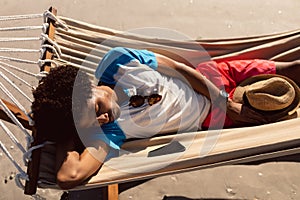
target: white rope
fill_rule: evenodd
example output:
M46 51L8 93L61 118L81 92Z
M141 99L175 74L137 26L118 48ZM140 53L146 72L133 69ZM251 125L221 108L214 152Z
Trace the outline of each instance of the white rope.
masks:
M29 49L15 48L0 48L0 52L21 52L32 53L36 53L41 51L39 50L33 49Z
M12 76L23 83L27 86L31 88L32 90L34 87L26 81L15 74L7 69L3 66L1 65L7 65L8 68L10 65L2 62L0 60L0 68L11 75ZM23 70L27 72L24 74L29 74L33 76L35 76L35 74L28 72L25 70ZM13 66L11 67L18 68L14 66Z
M43 56L47 48L50 48L57 57L60 58L61 56L61 52L58 52L55 47L51 46L53 45L46 44L41 45L42 49L41 50L41 58Z
M18 20L29 19L39 18L43 17L43 14L29 14L25 15L20 15L4 16L0 16L0 21Z
M13 95L3 84L4 83L0 82L0 88L13 102L16 106L24 112L24 114L28 114L27 113L25 109ZM0 76L2 76L3 75L1 71Z
M21 178L23 180L29 181L29 179L28 174L23 171L18 164L17 164L4 146L3 144L3 146L5 149L5 154L7 154L10 159L15 165L18 170L19 170L19 174L16 175L15 179L17 186L23 189L25 188L24 184L21 182ZM28 149L28 151L23 154L23 160L26 166L27 166L29 161L31 161L32 152L37 149L44 147L47 144L55 144L52 142L47 141L42 144L34 146Z
M27 162L31 161L32 151L33 151L39 148L41 148L46 144L39 144L41 145L37 145L32 147L28 149L28 151L23 154L23 160L25 163L29 163ZM26 165L27 167L27 164Z
M20 186L18 187L24 188L24 186L20 180L21 178L25 180L29 181L29 178L25 171L23 171L23 170L19 165L14 159L9 152L3 143L0 140L0 147L2 150L13 164L19 172L20 173L16 175L16 180L17 186Z
M92 69L88 67L87 67L71 62L68 61L63 59L60 59L60 61L66 65L68 65L68 64L78 68L90 74L91 76L91 73L93 77L94 76L95 70L96 69Z
M24 31L31 30L38 30L38 29L42 30L43 28L43 26L21 26L19 27L10 27L0 28L0 31L22 31L26 30Z
M9 152L3 143L0 141L0 147L2 150L14 165L18 170L19 172L24 173L26 174L19 165L14 159Z
M29 180L28 174L23 171L24 172L21 172L17 174L16 173L15 179L16 185L23 190L25 190L25 186L21 181L21 179L26 181L30 181Z
M22 95L31 103L34 101L28 96L15 84L3 73L0 71L0 76L6 81L15 89ZM2 84L0 81L0 89L2 85ZM26 114L26 112L24 108L22 105L22 107L24 110Z
M36 73L36 77L40 82L40 80L48 75L48 72L46 71L43 71L39 72L37 75Z
M0 82L0 88L13 102L27 117L30 125L31 124L33 123L33 121L29 114L25 109L22 104L19 103L19 102L6 87ZM15 125L21 124L20 125L22 126L20 127L23 131L23 128L27 134L28 133L26 129L23 126L17 119L16 117L16 121L19 123ZM31 137L29 133L28 135Z
M13 163L18 170L19 170L19 174L17 174L15 178L16 178L16 182L18 187L23 188L24 188L24 186L21 181L21 179L25 180L29 180L28 177L28 176L14 160L12 156L9 153L3 144L0 145L2 145L2 149L9 158ZM14 135L4 124L0 119L0 124L2 128L10 138L19 148L23 153L23 156L26 152L26 150L24 148ZM28 161L23 159L23 161L26 167L28 165Z
M20 72L30 76L35 77L35 74L20 68L9 64L5 63L1 61L0 62L1 64L6 66L7 67ZM36 64L38 63L33 63Z
M24 127L15 116L12 112L4 103L0 97L0 105L2 108L2 109L10 118L21 130L25 135L26 137L27 143L27 147L29 147L29 145L33 142L33 138L32 137ZM28 120L32 120L28 115L26 116L30 119Z
M29 117L29 124L30 126L34 126L35 124L34 120L31 118L32 114L33 114L32 111L29 111L27 114L28 119ZM33 137L32 138L33 140Z
M41 26L43 26L42 31L43 33L47 33L48 27L49 29L49 24L47 23L45 23Z
M32 64L38 64L38 62L37 61L33 61L22 59L14 58L12 57L0 56L0 60L12 61L21 63Z
M5 132L11 140L11 141L17 145L19 149L24 153L22 154L26 153L26 150L25 149L14 135L2 121L1 119L0 121L0 125Z
M41 148L48 144L56 144L53 142L47 141L43 143L35 146L30 147L23 155L23 161L24 159L25 163L29 163L27 162L31 161L32 152L37 149Z
M81 59L73 56L71 56L67 54L62 54L62 58L59 60L64 60L64 62L69 62L73 64L74 62L74 64L79 63L78 66L78 68L85 70L86 72L94 74L95 72L96 67L97 69L98 63L93 62L86 60Z
M48 18L54 21L55 21L55 25L58 26L59 26L66 30L67 32L69 28L68 27L68 26L59 19L52 13L48 10L44 12L44 23L47 23L48 19Z
M45 41L49 42L50 44L54 46L54 47L60 56L62 53L61 54L61 50L58 44L48 37L49 36L43 33L41 35L43 42L44 45Z
M43 59L45 60L40 59L38 60L38 64L41 68L43 66L48 62L49 62L55 65L55 67L58 67L59 65L60 64L55 61L50 59Z
M7 42L22 41L37 41L42 39L39 37L11 37L13 38L7 37L0 37L0 42Z

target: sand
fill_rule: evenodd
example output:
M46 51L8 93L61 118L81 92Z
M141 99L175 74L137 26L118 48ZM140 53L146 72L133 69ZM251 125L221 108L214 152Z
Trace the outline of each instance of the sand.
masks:
M75 0L62 2L57 0L53 1L46 0L42 1L26 0L1 0L0 15L8 15L40 13L52 6L57 7L59 15L61 15L98 25L126 31L133 31L147 27L152 27L168 29L192 39L199 38L219 38L240 37L274 33L292 30L299 28L300 14L299 15L300 1L296 0L271 0L267 1L253 0L249 1L241 0L210 0L206 1L198 0L141 0L137 1L125 0L116 1L102 0L81 1ZM120 200L131 199L175 199L300 199L300 175L299 171L300 163L296 162L270 162L259 165L235 166L227 166L157 178L121 193ZM23 191L15 185L14 178L16 169L0 150L0 199L32 199L32 197L23 195ZM0 131L0 139L10 150L20 164L22 155L10 143L6 136ZM61 191L51 190L39 190L40 199L60 199ZM95 191L91 192L71 193L71 199L84 199L88 197L96 197ZM22 139L22 135L16 130L16 134Z

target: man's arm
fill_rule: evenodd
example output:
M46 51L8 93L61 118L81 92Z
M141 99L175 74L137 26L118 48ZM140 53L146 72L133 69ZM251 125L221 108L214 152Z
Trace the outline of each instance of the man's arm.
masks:
M233 120L236 126L254 125L257 124L268 123L264 120L264 116L262 114L258 113L242 104L234 102L230 99L226 102L219 102L220 89L218 88L209 80L199 72L183 63L178 62L171 59L165 56L159 54L155 54L157 60L158 66L157 71L163 74L182 79L184 78L191 86L195 91L203 95L209 99L213 103L214 103L226 112L229 117Z
M195 91L203 95L209 99L213 102L217 100L219 96L220 90L219 88L218 88L210 81L204 76L200 73L198 72L194 69L188 66L183 63L178 62L167 57L159 54L155 54L157 61L158 64L157 71L163 74L168 75L174 77L180 78L181 80L185 79L191 86Z
M57 150L57 164L58 162L57 181L58 185L63 189L69 189L74 187L80 184L86 180L96 172L101 167L106 156L110 148L102 141L98 141L97 148L93 147L89 147L84 149L84 150L81 154L74 150L73 145L58 145Z

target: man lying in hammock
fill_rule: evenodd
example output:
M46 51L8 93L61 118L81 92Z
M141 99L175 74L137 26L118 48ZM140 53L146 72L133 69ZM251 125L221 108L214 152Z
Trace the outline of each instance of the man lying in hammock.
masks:
M262 60L246 60L217 63L212 61L200 64L195 69L166 57L149 51L117 47L108 52L103 58L96 71L95 75L98 80L98 87L92 84L87 74L69 66L55 68L43 79L33 93L35 99L32 105L33 115L37 131L43 139L57 142L57 183L66 190L81 184L96 172L114 149L118 150L125 140L131 138L147 138L158 134L194 131L211 128L236 127L262 124L281 120L278 118L268 118L265 113L240 102L236 102L232 100L235 88L243 81L260 74L277 74L286 76L300 84L296 77L300 72L300 61L284 63ZM290 111L298 107L299 99L299 88L290 79L282 78L296 90L289 104L295 104L279 117L294 117Z

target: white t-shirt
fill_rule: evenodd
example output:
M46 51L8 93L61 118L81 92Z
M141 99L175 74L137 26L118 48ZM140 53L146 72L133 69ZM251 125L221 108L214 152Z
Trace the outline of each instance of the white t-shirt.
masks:
M203 122L209 112L210 104L209 100L203 96L197 93L189 86L181 80L163 75L144 64L142 64L137 60L132 60L131 62L120 66L118 72L113 76L117 80L117 84L127 89L125 91L129 96L136 95L149 96L150 94L157 93L162 95L162 100L150 107L146 101L143 106L135 108L129 105L129 101L126 101L121 105L121 114L119 119L117 120L122 130L124 131L126 138L141 138L150 137L159 133L182 132L195 131L200 129Z
M104 57L100 63L96 71L95 76L98 80L107 84L112 84L122 89L128 97L120 106L121 110L121 115L114 123L108 124L101 127L104 134L99 134L99 138L103 140L101 136L105 135L109 142L105 141L107 143L113 143L120 146L125 138L147 138L157 134L175 132L186 132L199 130L210 109L210 101L205 97L197 93L186 83L179 79L163 75L156 71L157 67L157 63L155 55L151 52L146 50L140 50L118 47L109 51ZM135 107L129 106L129 98L134 95L148 96L156 93L160 94L162 97L161 101L151 106L147 102L140 107Z

